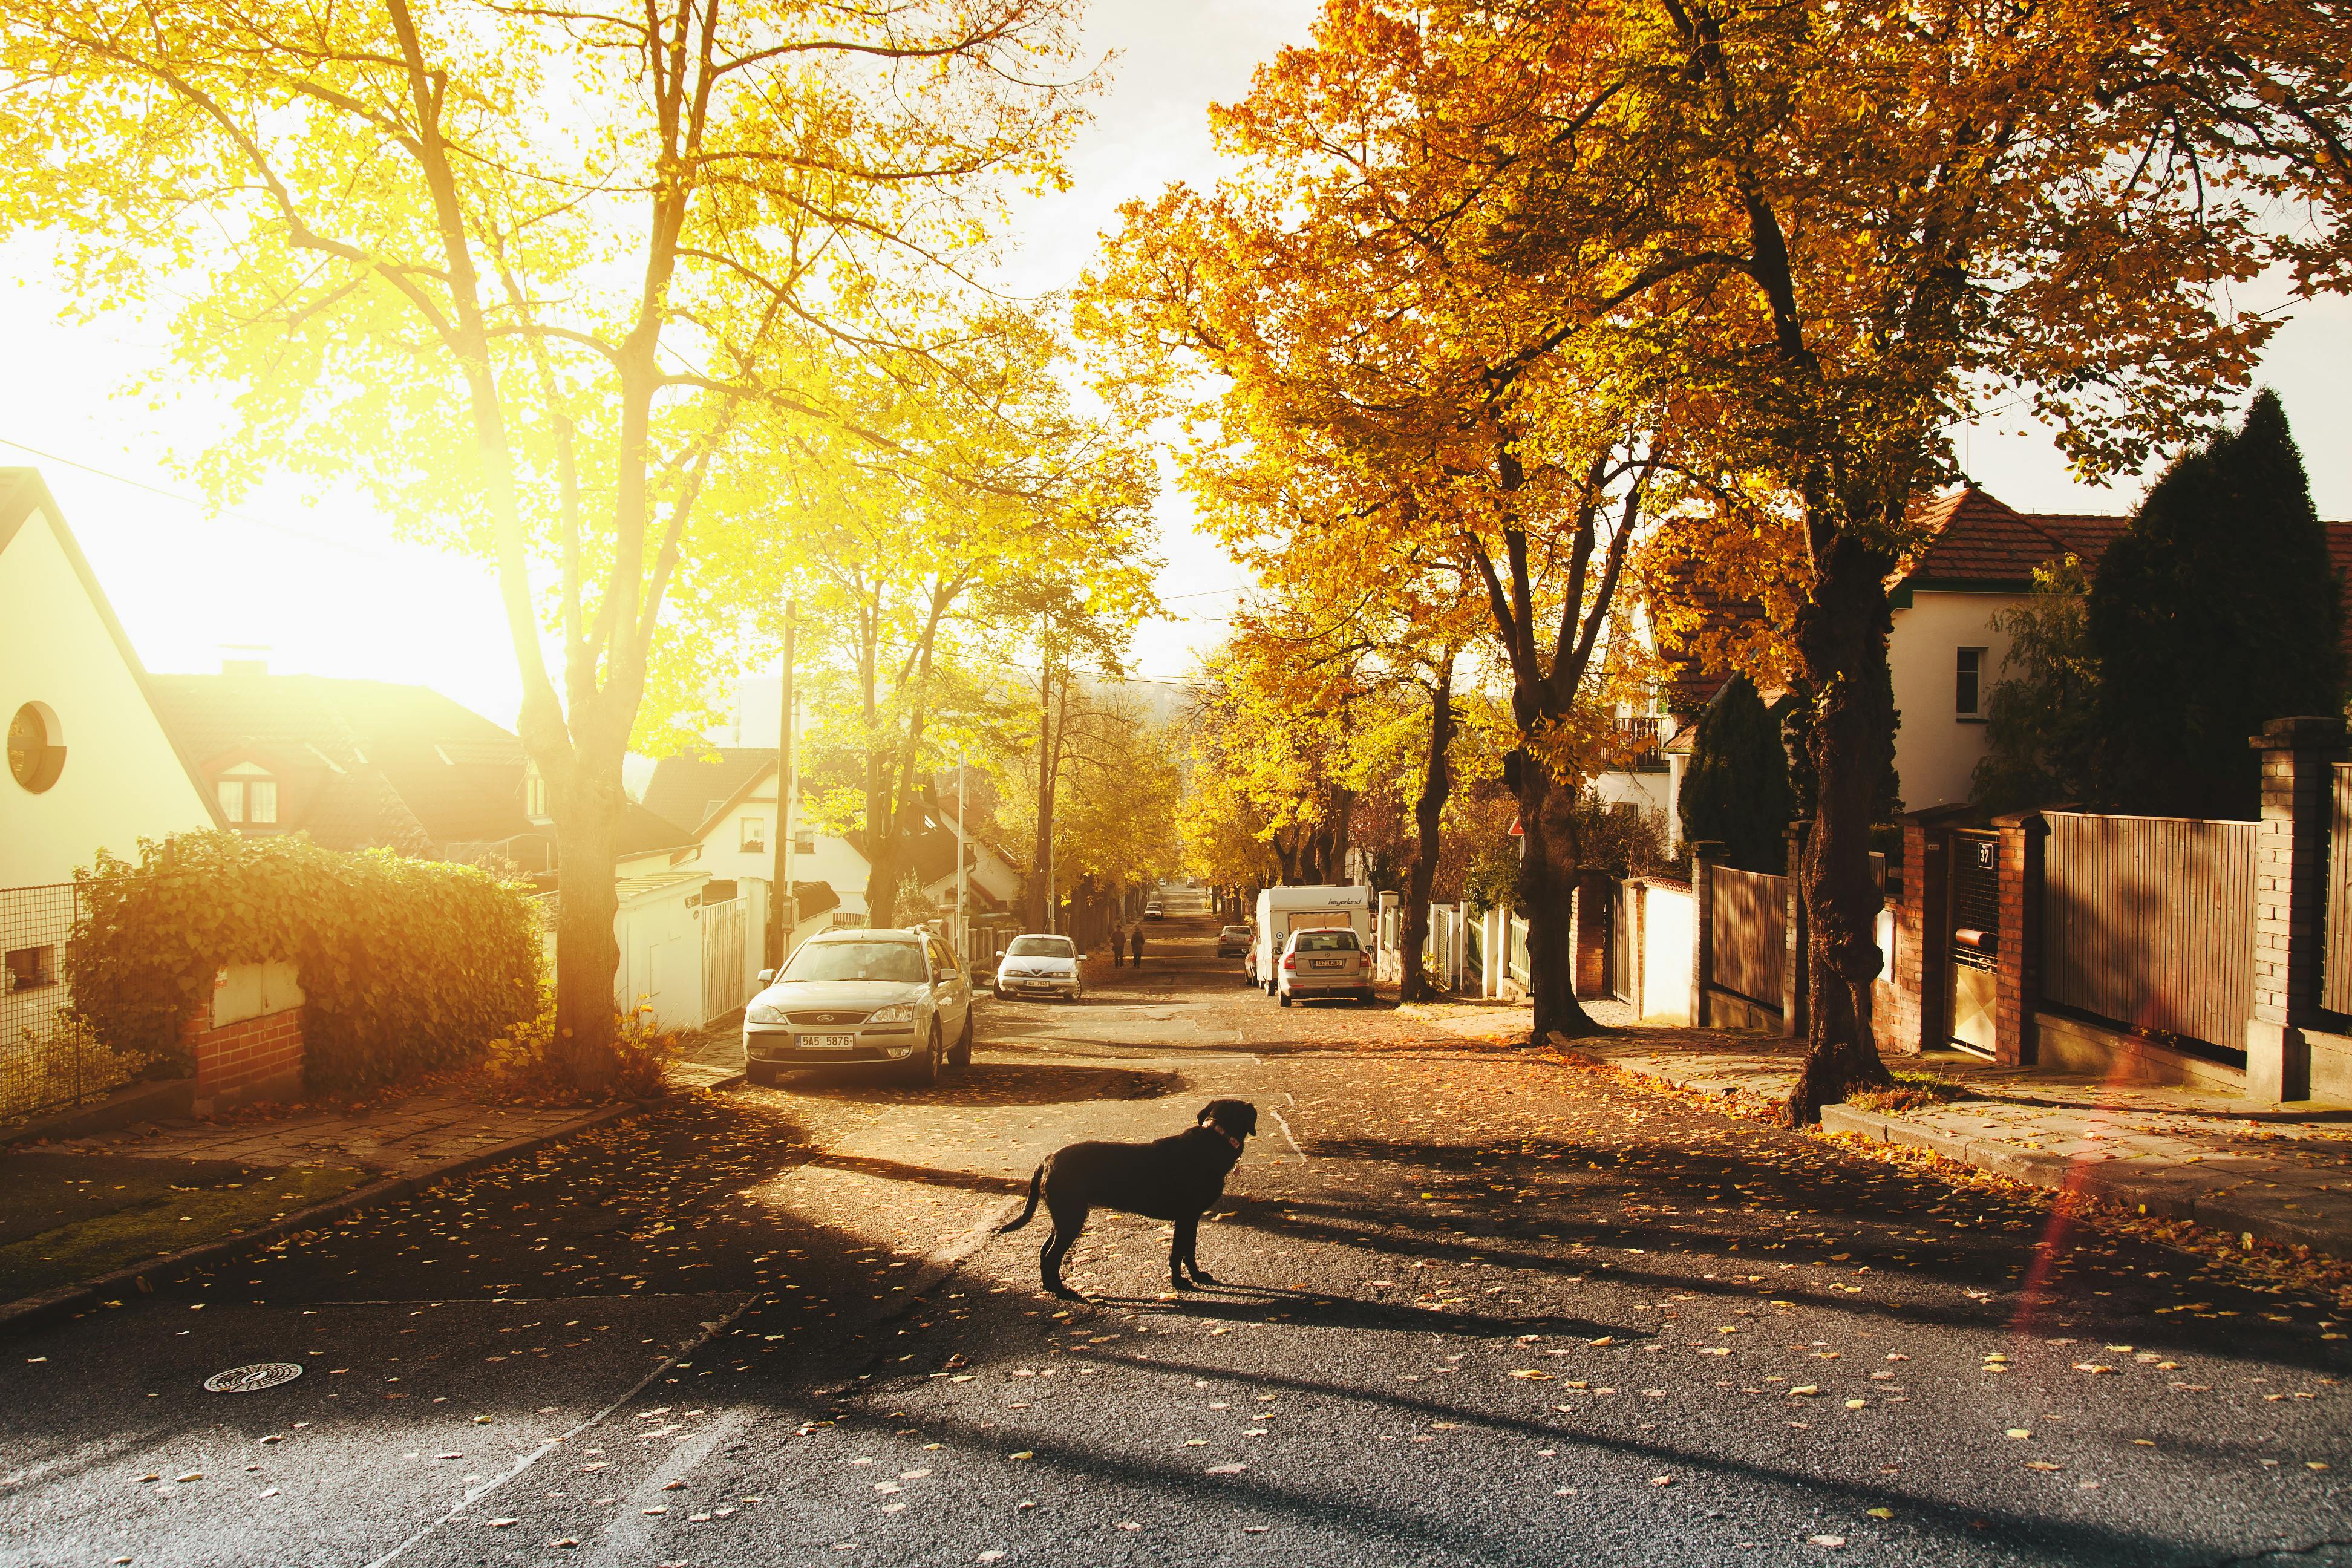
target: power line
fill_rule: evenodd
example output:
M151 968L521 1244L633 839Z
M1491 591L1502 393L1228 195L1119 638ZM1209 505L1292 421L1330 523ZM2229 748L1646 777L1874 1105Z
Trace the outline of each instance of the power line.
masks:
M208 503L100 467L59 455L7 437L0 437L0 445L21 450L47 461L70 468L205 512L208 516L229 520L373 560L385 561L393 559L383 552L328 536L314 533L233 510L214 508Z

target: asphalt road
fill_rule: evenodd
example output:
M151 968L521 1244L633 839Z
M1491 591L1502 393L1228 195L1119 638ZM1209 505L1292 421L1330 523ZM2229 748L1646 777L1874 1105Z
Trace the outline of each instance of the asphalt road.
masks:
M2352 1563L2346 1347L2334 1302L2148 1241L2053 1220L2046 1200L1787 1132L1507 1048L1454 1037L1382 1007L1276 1007L1209 957L1210 921L1155 921L1143 969L1108 972L1081 1005L991 1004L974 1068L918 1094L844 1072L668 1107L0 1349L0 1563L313 1564L1392 1564L1897 1563L2187 1564ZM1256 1102L1263 1123L1199 1249L1223 1287L1171 1298L1159 1226L1098 1215L1070 1270L1093 1302L1074 1309L1035 1289L1041 1228L992 1236L1039 1156L1070 1138L1160 1136L1223 1094ZM252 1394L205 1393L210 1373L258 1361L301 1364L297 1380Z

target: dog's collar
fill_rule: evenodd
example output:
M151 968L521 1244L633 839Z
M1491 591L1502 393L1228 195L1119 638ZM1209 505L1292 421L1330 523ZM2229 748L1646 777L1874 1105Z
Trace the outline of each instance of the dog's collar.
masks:
M1212 1128L1229 1143L1235 1152L1239 1153L1244 1149L1244 1140L1212 1123Z

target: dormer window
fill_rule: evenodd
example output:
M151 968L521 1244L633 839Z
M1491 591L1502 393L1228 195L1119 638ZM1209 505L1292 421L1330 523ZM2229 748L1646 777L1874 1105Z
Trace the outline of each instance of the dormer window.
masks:
M225 770L216 782L217 797L224 817L233 825L270 826L278 821L278 782L257 764L245 763Z

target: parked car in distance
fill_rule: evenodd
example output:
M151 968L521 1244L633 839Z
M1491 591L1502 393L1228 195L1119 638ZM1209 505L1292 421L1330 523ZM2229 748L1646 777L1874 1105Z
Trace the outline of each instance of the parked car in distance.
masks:
M1248 952L1252 934L1250 926L1240 924L1228 924L1221 929L1216 942L1215 953L1216 957L1243 956Z
M866 1063L898 1064L910 1083L933 1083L943 1065L968 1066L973 1041L972 992L960 959L943 940L921 931L858 929L830 931L812 938L794 952L782 972L761 970L761 989L745 1009L743 1034L747 1077L754 1083L775 1084L787 1068Z
M1163 907L1158 900L1148 903L1144 912L1145 918L1150 920L1166 919Z
M1349 927L1304 929L1293 932L1285 944L1277 977L1277 998L1283 1007L1310 995L1347 995L1367 1005L1373 1000L1371 957L1356 931Z
M1087 955L1078 952L1071 937L1031 932L1015 937L1006 948L996 973L992 994L1001 1000L1022 995L1061 995L1073 1002L1082 999L1082 983L1078 967Z

